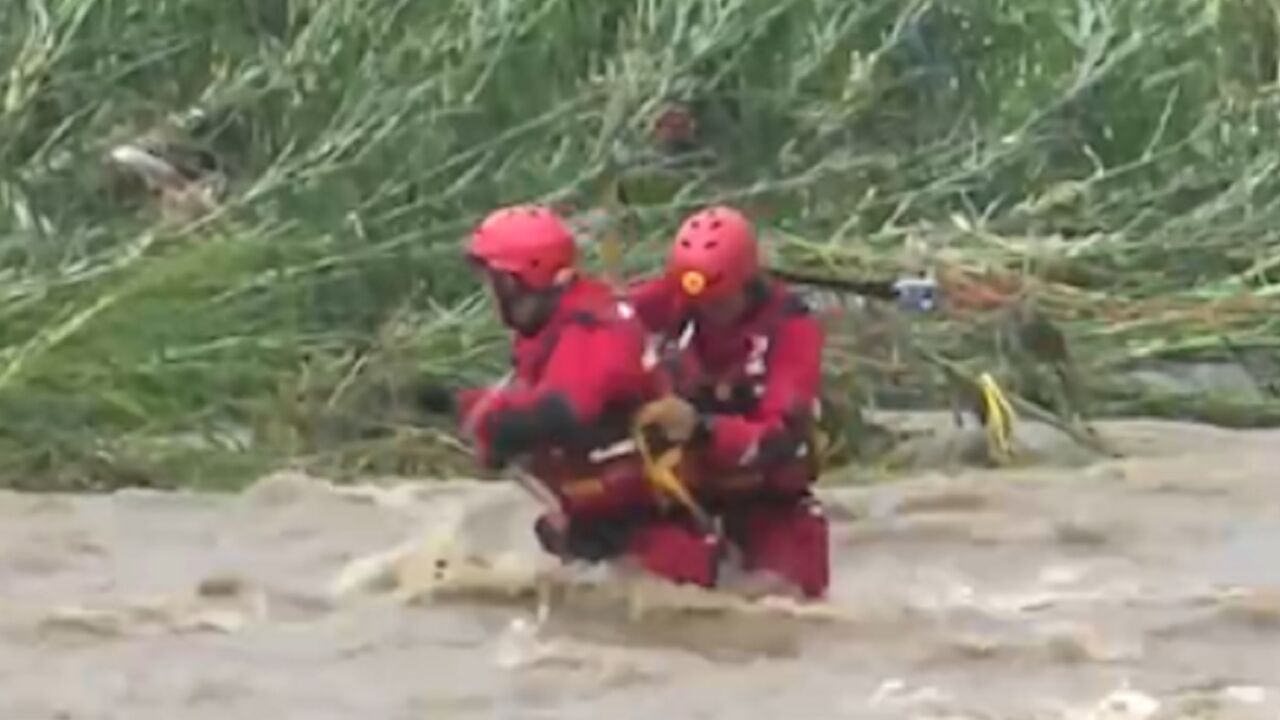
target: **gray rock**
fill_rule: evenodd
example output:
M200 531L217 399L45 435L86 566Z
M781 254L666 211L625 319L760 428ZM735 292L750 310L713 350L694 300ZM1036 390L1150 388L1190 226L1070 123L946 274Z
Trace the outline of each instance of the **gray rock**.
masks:
M984 429L972 424L957 429L948 413L911 412L887 414L876 419L888 427L909 436L891 451L886 459L888 467L909 472L935 471L954 471L967 467L988 467L995 464L990 456ZM1015 464L1045 467L1082 467L1103 459L1096 451L1083 446L1061 431L1049 425L1021 418L1014 426Z
M1149 392L1158 394L1185 395L1213 395L1234 397L1244 401L1265 401L1265 392L1246 368L1235 362L1193 362L1147 361L1123 374L1125 378L1140 385Z

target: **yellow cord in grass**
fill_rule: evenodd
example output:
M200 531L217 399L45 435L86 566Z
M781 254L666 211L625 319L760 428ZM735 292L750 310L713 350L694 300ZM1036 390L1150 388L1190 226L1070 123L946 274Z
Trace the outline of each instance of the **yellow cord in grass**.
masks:
M1013 456L1012 436L1013 432L1013 424L1016 419L1016 413L996 381L989 373L984 373L977 379L984 406L986 418L985 425L988 445L993 458L1002 463L1008 462Z

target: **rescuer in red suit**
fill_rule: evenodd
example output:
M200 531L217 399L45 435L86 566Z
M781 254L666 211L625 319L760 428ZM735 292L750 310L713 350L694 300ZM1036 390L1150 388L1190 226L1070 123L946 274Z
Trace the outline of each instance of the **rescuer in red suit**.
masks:
M713 586L721 548L716 537L660 504L632 438L632 423L640 407L658 397L654 369L645 362L647 332L631 305L603 282L578 274L576 243L564 220L543 206L517 205L492 212L472 233L467 249L468 260L484 277L503 322L512 330L513 356L512 380L504 386L461 391L456 399L465 432L475 440L478 455L486 465L497 470L516 462L554 496L559 507L539 518L534 529L544 549L568 560L598 561L623 557L650 572L676 582Z
M821 381L821 359L825 337L818 318L786 285L763 274L756 234L747 217L730 207L711 207L691 215L678 229L663 276L631 285L630 296L646 326L666 341L662 365L680 400L663 402L655 416L671 438L682 442L697 462L697 479L690 482L711 511L722 518L726 536L740 550L745 569L772 579L812 599L825 596L829 580L828 526L821 506L810 490L818 478L817 450L814 441Z

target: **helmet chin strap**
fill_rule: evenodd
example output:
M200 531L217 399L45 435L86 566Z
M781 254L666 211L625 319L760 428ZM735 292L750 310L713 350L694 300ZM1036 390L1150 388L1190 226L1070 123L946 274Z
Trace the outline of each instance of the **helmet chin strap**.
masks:
M499 300L500 311L504 323L523 336L529 337L537 334L544 326L554 313L558 297L563 290L563 286L554 286L543 290L522 290Z
M567 286L577 278L576 270L571 266L562 268L556 273L550 286L545 288L531 288L514 274L487 267L477 261L478 267L482 268L486 276L485 286L486 291L497 310L503 324L525 337L535 335L545 324L554 312L557 299Z

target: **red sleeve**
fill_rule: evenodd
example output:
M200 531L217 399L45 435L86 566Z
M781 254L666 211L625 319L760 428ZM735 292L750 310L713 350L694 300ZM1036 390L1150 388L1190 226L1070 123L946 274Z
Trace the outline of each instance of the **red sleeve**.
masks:
M655 333L667 333L674 332L680 320L679 294L666 276L632 282L625 291L629 301L636 310L637 314L648 331Z
M787 416L794 412L809 413L819 397L821 389L821 364L825 335L822 325L814 315L806 313L791 315L779 325L770 341L764 394L756 410L748 415L716 415L711 425L711 459L714 464L732 467L748 464L760 442L766 435L784 430Z
M586 320L568 324L561 330L538 384L532 387L512 387L494 390L488 399L482 399L486 391L466 391L459 396L464 426L472 428L481 455L487 462L492 448L495 421L501 417L516 436L515 442L521 450L535 438L543 441L551 434L576 432L596 421L607 404L618 396L642 392L647 377L642 364L644 337L636 325L619 322Z
M640 393L645 376L642 360L644 351L644 336L635 325L624 322L610 322L597 325L575 323L565 328L547 363L543 377L533 393L540 396L551 393L560 394L566 399L577 420L583 423L594 422L608 402L622 395Z

